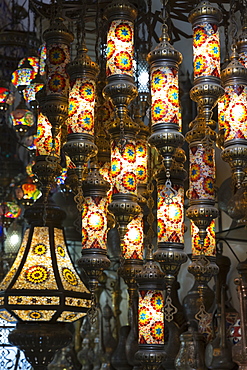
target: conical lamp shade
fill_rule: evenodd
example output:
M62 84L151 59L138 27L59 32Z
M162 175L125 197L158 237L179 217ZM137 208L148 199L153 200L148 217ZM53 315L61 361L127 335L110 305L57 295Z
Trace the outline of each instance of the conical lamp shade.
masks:
M45 208L46 216L45 227L42 219L44 208L42 201L38 201L35 205L26 211L26 217L32 220L30 229L26 230L20 250L12 267L0 285L0 306L6 310L19 321L30 322L72 322L84 316L91 305L90 293L81 280L72 263L68 253L63 229L61 226L61 221L64 217L64 212L49 201Z

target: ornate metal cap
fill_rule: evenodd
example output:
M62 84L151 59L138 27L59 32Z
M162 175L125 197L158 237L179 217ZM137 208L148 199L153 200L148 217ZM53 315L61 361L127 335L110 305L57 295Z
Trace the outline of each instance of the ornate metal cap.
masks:
M220 10L209 2L208 0L204 0L199 3L190 13L188 19L192 26L195 26L203 22L211 23L216 24L220 23L222 19L222 14Z
M136 274L136 280L139 285L141 289L155 289L162 290L164 285L164 277L165 275L161 270L158 264L158 263L153 260L153 247L151 244L147 249L146 262L140 272Z
M168 28L166 24L163 24L162 31L162 35L160 39L160 43L149 53L147 57L147 61L151 64L156 63L156 64L160 62L163 63L164 61L171 64L173 67L178 68L178 66L182 61L182 54L173 47L169 42L170 39L168 33Z
M224 86L240 84L246 84L247 82L247 70L239 61L239 56L235 48L234 48L232 53L231 56L231 60L227 67L222 71L221 76Z
M80 49L79 47L78 53L76 57L72 62L67 65L67 71L69 75L71 80L82 77L87 76L89 76L95 79L99 72L99 67L87 54L88 50L85 45L84 43Z
M247 49L247 15L245 10L245 12L243 21L243 25L242 32L238 37L238 39L236 43L238 52L240 53L246 51Z
M44 41L48 44L54 43L57 42L61 42L68 45L74 40L74 36L73 35L67 28L64 24L63 22L63 18L59 17L56 17L55 19L51 21L50 27L46 30L44 31L43 35Z
M126 0L113 0L107 7L105 13L106 18L111 22L112 21L118 19L133 21L136 19L137 15L137 9L130 3Z
M123 119L124 129L124 138L135 138L136 136L136 134L139 130L139 125L134 121L126 114L124 120ZM114 139L118 139L120 136L120 128L121 122L119 118L117 118L112 122L111 122L107 129L113 140Z
M110 184L106 181L103 178L99 171L98 165L94 162L88 175L86 179L82 182L82 185L83 193L85 197L90 196L96 196L105 197L107 196L107 192L110 188Z

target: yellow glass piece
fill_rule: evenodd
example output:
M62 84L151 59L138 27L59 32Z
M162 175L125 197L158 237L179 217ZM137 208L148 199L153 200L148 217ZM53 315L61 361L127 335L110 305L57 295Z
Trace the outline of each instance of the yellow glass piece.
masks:
M28 305L59 305L60 303L60 298L58 297L52 296L54 297L44 296L11 296L10 298L9 296L8 303L10 304L17 305L15 304Z
M91 306L90 301L83 299L71 297L66 297L65 300L65 304L69 306L79 307L83 307L88 308Z
M23 257L24 250L25 250L28 239L29 231L29 229L27 229L24 235L22 243L17 255L17 256L10 270L7 274L3 280L0 284L0 290L4 291L5 290L6 290L9 285L12 281Z
M143 241L143 215L141 214L136 217L128 224L127 231L124 237L124 240L122 246L122 250L123 258L126 259L137 259L142 260L143 258L143 250L144 246Z
M83 293L83 292L90 293L86 287L81 280L74 267L70 259L65 243L64 235L62 229L54 228L54 237L55 251L57 260L58 270L60 275L61 281L65 290L71 291L75 291ZM63 249L64 253L61 252L61 248Z
M13 311L21 320L26 321L50 321L56 312L55 310L13 310Z
M18 320L16 318L12 316L9 312L5 310L1 310L0 313L0 318L7 321L7 322L11 322L14 323Z
M33 231L32 239L30 248L28 253L27 258L21 271L12 289L38 289L36 290L47 289L54 290L58 288L53 270L53 266L51 257L49 235L49 227L35 227ZM46 252L41 255L35 252L36 250L36 246L41 244L40 241L42 241L42 245L46 246Z
M1 307L4 303L4 297L0 297L0 305Z
M66 311L63 311L59 318L56 320L59 322L73 322L85 316L86 314L87 313L82 313Z

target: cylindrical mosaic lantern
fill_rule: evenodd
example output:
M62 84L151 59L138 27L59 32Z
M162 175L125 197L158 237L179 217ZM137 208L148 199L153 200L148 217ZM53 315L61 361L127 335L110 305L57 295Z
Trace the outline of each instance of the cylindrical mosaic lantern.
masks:
M245 176L245 172L247 165L247 137L246 130L247 108L247 69L238 61L238 55L234 49L229 65L222 71L222 79L225 90L225 94L223 99L224 109L221 113L221 119L219 122L219 126L224 133L224 149L222 153L222 158L230 165L232 172L232 176L234 183L237 188L241 186Z
M164 356L164 344L165 338L164 334L165 330L164 325L164 315L163 311L164 307L163 286L164 276L157 263L153 261L150 248L149 248L146 259L147 261L142 270L136 277L139 287L138 319L138 339L139 349L135 356L137 360L139 360L145 369L157 369Z
M211 110L217 102L217 101L224 91L220 83L220 49L219 24L222 18L222 15L219 9L207 0L203 0L193 9L189 15L189 20L192 25L193 33L193 53L194 75L194 85L190 93L191 98L198 103L201 108L206 121L210 120L211 116Z
M89 278L89 282L91 291L94 292L98 284L98 280L104 269L109 267L110 262L106 255L107 251L107 234L108 230L107 221L107 192L110 187L109 183L103 179L98 170L97 166L93 166L89 174L82 184L82 188L85 200L83 204L82 215L82 246L81 257L78 262L79 266L85 270Z
M181 129L181 118L179 98L178 75L178 71L179 65L182 61L182 55L170 45L169 41L168 28L164 23L161 41L154 50L149 53L148 58L148 62L150 63L151 85L151 105L152 133L149 142L157 148L163 157L165 167L167 171L170 171L177 147L181 147L183 144L183 136L180 131Z

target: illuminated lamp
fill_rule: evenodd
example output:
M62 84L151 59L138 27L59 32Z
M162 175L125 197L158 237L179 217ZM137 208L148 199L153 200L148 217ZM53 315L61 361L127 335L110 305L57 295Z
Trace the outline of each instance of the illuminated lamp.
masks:
M94 114L96 91L96 80L99 70L98 66L87 54L87 48L83 45L78 51L77 57L68 65L67 69L70 79L72 87L69 96L69 117L67 122L68 132L67 141L63 147L75 165L75 170L77 174L79 183L81 183L85 164L91 157L95 156L97 152L97 148L94 142Z
M136 275L136 279L139 286L138 323L138 343L139 349L135 355L135 359L141 363L144 369L157 369L165 358L164 347L165 336L164 319L164 303L163 290L164 276L157 263L153 261L151 248L149 247L147 252L146 261L141 272Z
M167 176L169 179L169 172L172 166L177 148L182 146L184 141L180 126L180 106L179 99L178 76L178 71L179 65L182 61L182 57L181 53L174 49L169 42L169 38L167 25L164 23L163 25L161 41L148 55L147 59L150 65L151 83L151 109L152 133L149 139L149 143L157 148L163 158L163 162L167 172Z
M106 255L107 251L107 234L108 230L107 219L107 192L111 185L100 175L98 167L96 164L92 164L91 169L86 179L82 183L82 188L85 201L84 201L82 213L82 244L81 257L78 261L78 265L85 270L89 278L89 286L92 293L94 293L98 285L98 281L103 271L109 267L110 262Z
M59 157L60 153L60 135L58 135L53 141L52 132L52 126L49 121L47 117L40 113L38 117L37 130L37 132L34 139L34 144L36 148L36 154L39 155L50 155L51 153L58 157Z
M15 192L17 199L21 201L21 205L22 203L25 207L28 206L32 205L41 195L41 193L36 184L32 182L31 178L26 180L29 180L25 182L22 185L18 186L15 190Z
M9 336L9 342L24 351L27 359L34 368L41 366L47 366L52 359L56 349L66 346L71 341L71 336L65 328L65 323L70 323L85 316L90 306L90 294L77 273L69 257L63 230L61 226L61 221L65 217L65 213L49 200L44 211L44 206L42 197L35 205L25 211L25 216L31 225L30 229L26 230L20 250L12 267L0 285L0 308L5 310L18 321L17 327ZM43 216L46 211L46 222L44 227Z
M25 135L34 124L34 117L33 112L29 110L24 102L24 100L21 100L20 104L17 106L15 110L10 113L10 119L15 130L20 136Z
M16 88L21 92L25 87L29 85L36 75L34 69L31 65L28 59L26 59L20 67L15 70L12 74L12 76L11 81Z
M15 219L19 217L21 213L21 209L19 205L16 202L12 201L6 201L2 203L0 207L3 226L7 229Z
M14 96L7 87L5 82L3 81L1 81L0 84L0 113L3 112L5 112L8 108L9 105L13 104L14 100Z
M246 109L247 101L247 69L240 63L235 48L231 56L231 60L227 67L222 72L222 79L225 90L225 94L223 100L224 105L223 112L223 120L220 120L219 125L224 134L223 150L221 154L223 160L229 163L232 171L232 177L236 188L240 188L242 185L245 177L247 164L247 137L246 130L247 108Z

